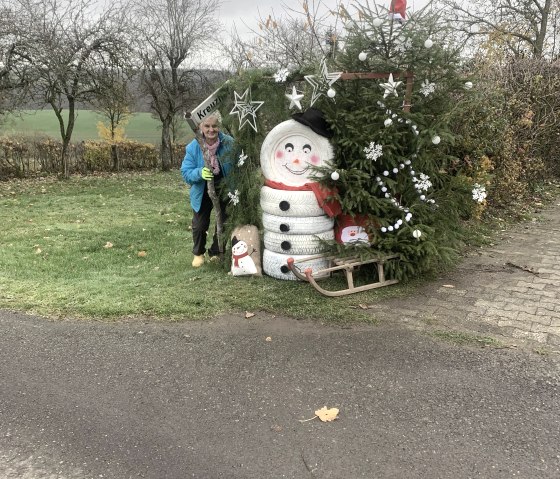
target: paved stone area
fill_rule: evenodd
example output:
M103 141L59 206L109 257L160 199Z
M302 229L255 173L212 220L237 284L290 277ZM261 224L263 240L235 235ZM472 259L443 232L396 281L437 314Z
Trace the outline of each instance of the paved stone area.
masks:
M384 301L380 304L367 305L379 319L406 323L414 327L460 330L492 336L507 342L539 347L550 352L560 352L560 203L557 199L555 204L536 214L531 221L518 224L502 232L495 243L468 254L456 270L416 290L411 296Z

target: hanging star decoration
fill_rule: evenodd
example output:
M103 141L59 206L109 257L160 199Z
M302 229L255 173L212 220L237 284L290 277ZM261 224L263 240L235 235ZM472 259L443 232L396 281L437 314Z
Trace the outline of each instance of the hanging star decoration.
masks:
M343 72L333 72L329 73L327 68L326 59L323 59L321 63L321 72L320 76L314 75L308 75L304 76L305 80L311 85L313 89L311 101L310 106L314 106L313 105L321 95L322 95L339 79Z
M384 97L385 99L388 95L393 94L397 97L398 97L397 88L402 83L401 81L395 82L393 78L392 72L389 76L388 81L387 83L382 83L380 86L385 90L383 98Z
M297 92L296 88L294 85L292 88L292 92L287 94L285 94L286 98L291 101L290 102L289 108L291 109L295 106L296 107L300 110L302 110L301 101L303 99L304 95Z
M239 125L240 131L247 122L257 133L256 118L256 111L263 105L264 101L252 101L249 87L241 96L236 92L234 92L235 97L234 106L230 112L230 114L234 114L238 116L240 124Z

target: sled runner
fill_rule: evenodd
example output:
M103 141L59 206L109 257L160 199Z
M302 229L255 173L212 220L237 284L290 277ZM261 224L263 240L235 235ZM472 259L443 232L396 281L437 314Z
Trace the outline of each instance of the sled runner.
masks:
M287 266L298 279L309 282L317 291L324 295L333 297L346 295L390 285L398 283L398 280L385 280L384 265L387 260L393 259L398 257L398 255L391 255L363 260L358 257L338 258L334 256L319 255L315 255L295 260L290 257L287 261ZM376 263L378 276L377 281L365 285L355 286L354 281L353 273L358 270L361 265ZM316 279L324 278L338 271L342 271L345 276L348 288L335 291L326 290L317 284ZM324 258L329 260L330 267L314 271L311 267L305 267L305 263L319 258Z

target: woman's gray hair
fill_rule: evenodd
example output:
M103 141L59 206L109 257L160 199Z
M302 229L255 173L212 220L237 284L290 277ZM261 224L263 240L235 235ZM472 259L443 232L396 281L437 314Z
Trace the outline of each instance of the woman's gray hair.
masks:
M222 124L222 116L219 110L215 110L205 116L203 120L199 123L201 124L204 123L210 119L210 118L214 118L217 122L220 127Z

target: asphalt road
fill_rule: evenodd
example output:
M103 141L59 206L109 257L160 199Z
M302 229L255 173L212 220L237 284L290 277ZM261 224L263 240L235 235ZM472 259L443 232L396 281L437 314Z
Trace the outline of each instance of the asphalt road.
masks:
M210 322L192 323L52 321L0 311L0 477L24 479L143 478L159 479L208 478L246 479L283 478L560 478L560 413L558 357L508 349L468 348L442 342L422 333L391 325L343 328L260 315L251 318L225 317ZM340 408L339 418L332 422L308 421L321 406Z

